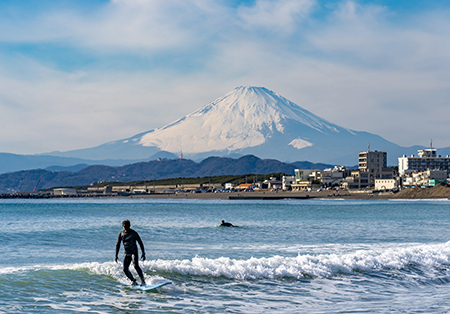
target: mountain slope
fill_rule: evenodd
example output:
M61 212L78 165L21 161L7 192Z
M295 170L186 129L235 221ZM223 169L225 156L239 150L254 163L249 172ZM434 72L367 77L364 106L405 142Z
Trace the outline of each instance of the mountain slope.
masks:
M240 87L204 107L162 128L145 134L141 137L139 144L145 147L158 147L159 149L173 152L182 149L185 154L196 154L211 151L221 151L230 152L264 144L275 131L283 134L289 121L295 121L300 125L324 134L336 133L345 130L330 123L299 107L283 97L264 88L250 87ZM312 145L306 138L293 138L290 145L300 149Z
M186 158L199 160L212 156L239 156L252 154L262 158L271 158L284 161L303 160L348 165L358 164L358 153L367 149L369 143L373 149L388 151L388 164L397 164L397 158L403 154L415 153L412 149L407 150L374 134L350 130L327 121L302 108L278 94L263 87L239 87L200 109L180 119L161 128L138 134L130 138L108 143L92 148L61 153L56 155L90 159L125 158L146 158L160 151L165 151L178 155L181 150Z

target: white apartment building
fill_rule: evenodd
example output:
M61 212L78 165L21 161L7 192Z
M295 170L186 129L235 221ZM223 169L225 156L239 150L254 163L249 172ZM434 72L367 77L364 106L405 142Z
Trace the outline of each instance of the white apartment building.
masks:
M405 155L398 158L398 162L399 174L402 175L409 172L418 171L424 171L428 169L435 170L445 170L448 172L450 169L450 156L442 157L437 155L437 150L432 148L428 149L420 150L418 152L418 156L413 155L409 157Z

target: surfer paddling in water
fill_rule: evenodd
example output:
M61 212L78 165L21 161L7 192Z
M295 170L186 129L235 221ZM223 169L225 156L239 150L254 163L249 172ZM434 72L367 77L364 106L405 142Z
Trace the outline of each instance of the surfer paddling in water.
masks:
M223 227L236 227L232 224L227 222L226 223L223 219L222 222L220 226Z
M136 242L138 242L141 249L142 255L142 260L145 261L145 252L143 243L138 233L130 228L131 225L129 220L124 220L122 223L123 229L118 235L116 246L115 258L116 264L118 261L118 256L120 248L121 243L123 242L125 252L124 255L123 266L123 270L125 274L132 282L133 286L137 285L136 280L130 272L129 267L132 260L134 263L134 267L138 274L141 280L141 285L144 286L146 285L143 273L139 265L138 248Z

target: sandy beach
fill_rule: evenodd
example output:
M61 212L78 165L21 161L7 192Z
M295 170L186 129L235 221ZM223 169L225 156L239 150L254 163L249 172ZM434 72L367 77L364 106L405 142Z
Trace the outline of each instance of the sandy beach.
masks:
M244 192L222 193L179 193L173 194L169 193L138 195L131 195L126 198L160 198L183 199L249 199L247 200L256 199L290 199L288 198L297 199L311 199L315 198L338 199L386 199L393 198L394 194L392 192L386 193L373 193L369 192L363 193L359 192L357 193L353 193L345 191L330 191L310 192L270 191L256 191L252 192Z
M160 198L183 199L268 199L314 199L314 198L321 199L399 199L450 199L450 187L445 184L440 184L436 186L424 188L419 187L403 189L397 193L389 192L357 191L317 191L303 192L281 191L263 191L243 192L221 193L161 193L141 195L135 195L127 196L127 198Z

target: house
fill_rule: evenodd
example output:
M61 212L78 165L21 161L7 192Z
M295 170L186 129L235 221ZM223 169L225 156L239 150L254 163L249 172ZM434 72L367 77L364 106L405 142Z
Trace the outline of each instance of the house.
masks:
M397 189L399 184L398 185L398 180L395 178L391 178L393 179L375 179L375 190L383 191L384 190L390 190Z
M282 189L282 181L274 177L270 177L270 179L268 180L264 180L261 184L261 188L264 189L272 189L276 190L278 189Z
M225 182L224 187L226 190L231 190L235 188L236 186L236 184L230 183L226 183Z
M285 190L291 190L292 188L292 184L295 184L295 176L283 176L282 179L282 189Z
M420 186L433 186L440 182L446 182L448 178L447 177L447 170L431 170L429 169L425 171L418 171L405 173L403 176L403 186L407 187Z
M323 170L318 173L318 175L317 179L321 182L323 186L330 186L328 187L336 186L340 186L343 181L344 181L344 177L347 172L345 166L336 166L333 168L328 168Z
M318 177L320 172L320 170L316 169L296 169L294 170L295 176L295 183L291 184L292 190L294 191L310 190L313 186L320 187L320 181L318 181Z
M247 183L243 184L239 184L238 186L234 187L239 190L254 190L255 188L256 187L252 184L250 183Z

